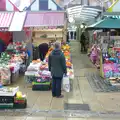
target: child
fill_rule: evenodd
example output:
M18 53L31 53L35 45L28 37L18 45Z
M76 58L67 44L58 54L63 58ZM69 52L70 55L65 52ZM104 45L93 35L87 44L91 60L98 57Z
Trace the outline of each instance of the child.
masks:
M90 57L93 63L96 64L98 53L97 45L95 43L91 49L91 53Z

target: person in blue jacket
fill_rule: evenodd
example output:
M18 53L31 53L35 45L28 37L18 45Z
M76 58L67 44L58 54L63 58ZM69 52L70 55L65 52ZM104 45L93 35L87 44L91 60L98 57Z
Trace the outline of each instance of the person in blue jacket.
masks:
M31 61L31 51L27 49L26 52L28 56L27 66L29 66L29 65Z

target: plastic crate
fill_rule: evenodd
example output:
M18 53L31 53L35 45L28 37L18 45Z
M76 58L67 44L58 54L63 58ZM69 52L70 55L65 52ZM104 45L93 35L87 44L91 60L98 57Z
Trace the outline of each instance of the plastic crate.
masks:
M33 82L32 85L32 90L35 91L35 90L38 91L36 90L41 91L49 91L51 87L51 83L50 82L42 83Z
M13 105L14 109L23 109L27 107L27 100L23 103L14 103L14 107Z
M13 105L15 105L13 103L7 104L3 103L5 104L0 104L0 109L13 109Z
M0 96L0 103L7 103L5 104L10 103L14 103L14 95L13 97L11 96Z

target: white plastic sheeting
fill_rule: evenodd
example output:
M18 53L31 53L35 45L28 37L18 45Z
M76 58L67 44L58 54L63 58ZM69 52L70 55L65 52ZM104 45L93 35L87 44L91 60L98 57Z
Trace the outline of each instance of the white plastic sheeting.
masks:
M9 31L21 31L23 28L24 23L26 16L26 12L15 12L12 22L10 26ZM18 23L19 23L19 24L18 25Z

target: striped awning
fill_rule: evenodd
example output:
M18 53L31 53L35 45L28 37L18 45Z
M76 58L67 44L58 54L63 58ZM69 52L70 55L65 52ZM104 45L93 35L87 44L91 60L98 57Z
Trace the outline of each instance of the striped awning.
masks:
M11 23L14 13L15 12L0 12L0 31L6 31L9 27Z
M64 12L29 12L27 15L26 20L24 26L25 27L40 27L45 26L43 27L54 26L63 26L64 24Z

